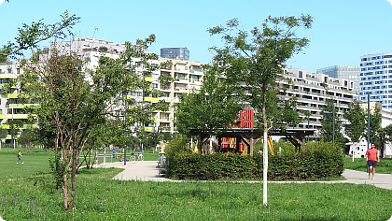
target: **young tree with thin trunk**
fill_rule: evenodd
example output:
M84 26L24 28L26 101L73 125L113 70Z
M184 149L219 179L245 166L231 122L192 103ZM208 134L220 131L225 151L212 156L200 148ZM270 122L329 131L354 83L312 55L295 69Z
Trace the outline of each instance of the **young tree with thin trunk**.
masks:
M268 156L267 137L269 130L282 123L289 124L293 123L289 121L298 121L299 117L295 107L288 109L283 107L293 107L278 96L284 89L280 83L284 78L283 69L288 59L308 45L309 40L305 38L298 38L295 33L300 26L306 29L311 27L313 18L308 15L303 15L299 17L273 17L269 16L260 27L255 27L249 32L243 31L237 19L233 19L227 22L225 27L217 26L207 30L212 35L221 35L225 45L223 48L213 47L211 49L215 54L214 61L222 64L224 68L221 73L225 76L227 82L233 85L238 85L237 90L249 104L254 108L256 113L255 117L256 125L260 125L264 133L263 158L263 204L267 206L267 186ZM291 115L292 119L288 118Z
M55 161L51 164L57 179L56 183L62 187L65 210L71 211L74 205L76 193L76 174L78 169L79 159L90 139L94 136L99 136L100 129L111 120L121 122L125 125L131 125L135 120L140 118L138 108L129 108L125 103L124 94L138 90L148 90L149 84L144 77L150 75L154 69L160 67L153 67L150 60L156 60L158 56L152 53L144 53L149 45L155 41L155 36L151 35L144 40L137 39L135 46L125 42L125 50L117 59L101 56L98 62L98 67L94 70L88 70L84 68L86 61L72 52L65 54L53 48L48 57L33 56L30 60L22 62L24 73L18 77L17 82L11 82L10 86L18 82L20 89L28 94L30 99L38 101L39 107L31 106L29 110L30 117L39 123L39 129L54 132ZM143 65L143 70L141 74L135 70ZM157 108L159 104L153 107Z
M219 72L220 67L216 64L207 67L200 90L191 92L191 93L182 95L180 101L176 106L177 106L176 118L175 123L178 131L183 134L189 134L189 128L197 129L208 133L210 138L210 150L212 147L212 136L217 135L225 130L225 129L230 128L234 120L235 120L242 109L242 105L234 94L234 87L226 83L227 80L217 75ZM201 149L199 151L201 154Z
M366 115L358 103L355 100L347 105L350 107L344 113L344 117L348 122L349 123L344 125L345 130L345 134L350 138L353 144L353 152L352 159L354 163L354 161L355 149L356 145L360 140L363 135L366 128Z

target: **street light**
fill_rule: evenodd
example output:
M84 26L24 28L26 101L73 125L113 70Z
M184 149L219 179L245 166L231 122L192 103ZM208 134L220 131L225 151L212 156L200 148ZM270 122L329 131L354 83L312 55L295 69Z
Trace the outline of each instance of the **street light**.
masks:
M333 144L335 141L335 104L333 104L333 112L325 111L323 112L326 113L332 113L333 115Z

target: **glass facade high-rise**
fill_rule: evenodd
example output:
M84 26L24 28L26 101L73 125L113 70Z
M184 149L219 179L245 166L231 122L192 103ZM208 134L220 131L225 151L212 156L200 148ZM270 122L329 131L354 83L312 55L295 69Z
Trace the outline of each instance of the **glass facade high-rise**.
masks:
M322 73L334 78L342 78L354 81L354 87L353 92L357 93L358 95L360 92L360 67L356 66L343 66L333 65L335 66L324 67L326 68L321 68L316 70L316 73Z
M161 48L160 51L160 57L165 58L181 60L190 60L190 51L185 47L179 47L177 48Z
M378 102L382 104L382 108L392 109L392 52L384 52L386 53L369 54L361 56L360 67L360 98L363 101L367 101L368 95L369 93L371 102Z

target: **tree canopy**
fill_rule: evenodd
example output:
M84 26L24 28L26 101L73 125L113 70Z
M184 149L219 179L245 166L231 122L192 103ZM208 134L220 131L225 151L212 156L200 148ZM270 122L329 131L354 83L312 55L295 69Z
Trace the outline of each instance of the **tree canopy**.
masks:
M180 103L176 104L177 108L175 123L178 131L183 134L188 134L189 132L188 128L198 129L212 133L218 134L228 127L231 127L232 122L239 116L237 116L242 109L242 105L234 94L234 87L226 83L224 78L217 75L219 68L216 64L208 67L205 73L200 90L194 90L188 94L183 94L180 99Z
M23 51L30 49L34 49L38 48L38 44L43 41L47 40L53 37L59 39L63 39L67 36L71 34L71 31L74 25L80 21L80 17L78 17L74 14L70 15L68 11L66 11L61 15L61 21L51 24L45 24L42 19L37 22L33 22L29 25L25 23L22 24L22 27L18 28L16 37L14 42L9 41L4 45L0 49L0 63L6 61L8 57L15 59L19 56L23 55Z
M60 161L54 169L63 176L64 207L68 211L72 209L75 195L75 177L80 156L83 152L91 138L100 136L104 125L109 123L122 129L130 128L133 123L141 121L145 123L152 122L150 114L152 110L157 110L160 104L138 105L130 109L125 94L140 90L149 90L150 83L146 81L145 76L150 76L152 71L158 68L151 65L150 59L157 59L157 55L152 53L145 53L148 45L155 41L155 36L151 35L144 40L137 39L135 46L129 42L125 42L125 51L117 58L112 58L101 56L98 61L98 67L93 70L84 69L85 65L89 60L72 53L63 53L55 48L50 51L49 57L33 56L33 59L23 61L24 73L19 76L16 82L11 82L8 88L18 83L21 90L25 92L30 99L38 102L40 106L30 106L29 111L31 120L38 122L40 130L53 133L56 152L56 160ZM71 177L71 190L69 194L67 181L69 176ZM135 71L143 65L143 72ZM126 132L131 135L131 131L120 133L124 137ZM147 106L150 111L146 111Z
M216 26L207 30L212 35L220 35L225 46L221 48L215 47L210 48L214 54L214 61L222 66L221 73L230 85L237 85L236 91L255 111L255 120L256 126L260 126L264 133L263 160L263 168L264 174L263 181L263 204L267 206L267 182L268 160L267 137L268 131L278 122L283 122L289 124L300 120L294 104L287 101L278 96L284 89L281 84L284 79L284 72L285 62L309 44L308 38L298 38L295 33L298 28L310 29L313 19L310 15L303 15L299 17L273 17L269 16L261 25L261 27L254 27L250 32L242 30L238 19L233 19L228 21L225 26Z

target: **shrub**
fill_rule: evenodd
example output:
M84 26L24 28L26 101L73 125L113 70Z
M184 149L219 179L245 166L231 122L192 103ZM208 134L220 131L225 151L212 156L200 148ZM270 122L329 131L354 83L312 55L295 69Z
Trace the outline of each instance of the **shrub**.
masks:
M247 178L246 179L262 178L263 174L263 157L259 153L253 156L228 153L220 153L205 155L187 153L183 152L170 159L171 174L181 179L206 180ZM304 152L302 151L297 154L293 151L283 151L281 155L269 155L269 160L268 179L273 180L293 180L332 177L341 175L343 170L343 156L342 149L338 146L331 143L317 142L319 143L308 143ZM292 148L289 145L284 147Z

